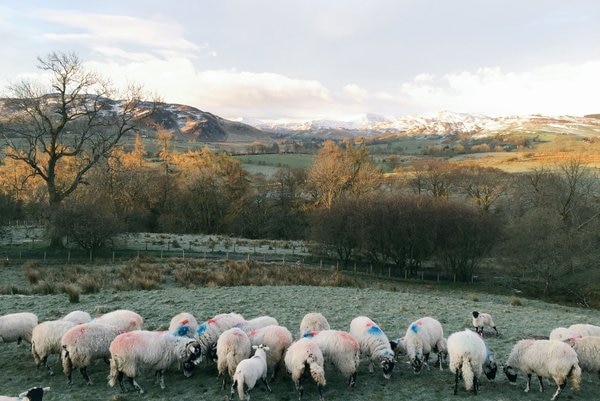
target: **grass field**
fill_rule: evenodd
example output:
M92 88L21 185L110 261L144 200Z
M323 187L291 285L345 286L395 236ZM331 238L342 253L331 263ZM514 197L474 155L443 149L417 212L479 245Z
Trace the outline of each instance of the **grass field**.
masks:
M321 311L334 329L348 330L351 319L359 315L367 315L377 322L391 339L399 337L411 322L422 316L433 316L442 322L446 335L470 326L471 310L490 311L500 331L500 336L488 335L488 343L500 362L505 361L515 341L523 338L547 336L552 328L582 322L600 325L600 311L567 307L530 300L430 285L388 284L384 288L391 289L288 286L221 287L188 289L175 288L147 291L108 291L81 296L80 303L71 304L65 294L40 296L0 295L0 314L22 311L33 311L42 320L55 319L75 309L85 310L94 315L121 308L133 309L144 317L146 330L165 329L172 316L181 311L190 311L201 321L223 312L235 311L249 318L267 314L273 316L296 336L300 321L306 312ZM88 369L94 385L87 387L78 371L74 373L74 385L68 386L59 366L54 367L57 375L50 377L44 369L36 370L28 345L0 344L0 394L15 395L34 385L50 386L52 390L44 400L187 400L224 400L228 391L221 391L214 365L200 366L188 380L174 368L166 374L166 387L164 391L154 384L152 372L144 372L138 380L147 392L141 397L132 391L125 394L107 385L108 368L101 360ZM414 376L403 356L397 365L390 380L385 380L380 371L370 375L367 363L361 363L356 386L353 390L347 389L344 381L335 370L326 369L327 384L324 399L353 401L410 399L420 401L472 399L472 395L461 388L457 396L452 395L453 375L446 369L442 372L434 368ZM523 393L525 377L520 375L517 386L511 386L500 371L494 383L483 378L479 399L503 401L519 399L536 400L549 400L554 391L554 386L548 386L545 393L538 393L536 384L529 395ZM273 393L267 394L259 383L252 394L252 400L297 400L293 385L287 374L282 374L272 383ZM595 400L600 389L598 375L584 374L581 393L576 394L568 387L560 399ZM316 388L308 382L303 400L318 400ZM3 272L3 279L18 279L19 269L15 268L14 272Z

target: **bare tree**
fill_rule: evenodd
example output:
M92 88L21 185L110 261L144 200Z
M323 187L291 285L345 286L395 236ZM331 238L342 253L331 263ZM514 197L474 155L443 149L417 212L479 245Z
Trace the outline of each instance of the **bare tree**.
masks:
M87 173L103 158L108 156L124 134L133 130L138 119L152 112L153 105L141 101L142 92L139 87L130 86L123 100L116 102L111 99L115 94L108 83L95 73L87 70L78 56L72 53L52 53L44 58L38 58L39 68L47 79L47 85L40 85L31 80L24 80L9 87L11 98L6 102L12 111L11 118L0 129L8 157L25 164L30 168L29 177L40 177L46 185L51 239L51 246L60 247L62 243L59 233L52 229L58 217L57 213L63 201L73 193L84 180Z

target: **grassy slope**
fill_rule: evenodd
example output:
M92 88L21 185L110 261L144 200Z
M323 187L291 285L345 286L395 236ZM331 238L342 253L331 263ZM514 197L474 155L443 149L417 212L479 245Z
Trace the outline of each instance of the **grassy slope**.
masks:
M32 296L0 296L0 313L31 311L37 313L41 320L54 319L74 309L86 310L94 314L120 308L130 308L143 314L148 329L166 328L172 315L181 311L190 311L202 320L221 312L237 311L249 318L265 314L274 316L296 336L300 320L306 312L317 310L325 314L333 328L347 330L352 317L365 314L377 321L391 339L398 337L413 320L428 314L443 322L446 335L470 326L470 312L475 309L492 312L502 335L489 337L488 342L500 361L504 361L515 341L522 338L548 335L552 328L579 322L600 323L600 311L572 308L523 299L523 306L513 306L511 297L444 289L425 285L421 287L397 287L397 291L370 289L307 287L296 286L272 287L199 288L194 290L175 289L141 292L108 292L82 296L80 304L69 304L66 295ZM366 363L361 364L356 387L353 391L347 389L342 378L335 371L327 370L328 383L325 394L327 400L442 400L472 399L462 388L457 397L452 395L453 377L446 368L442 373L437 368L414 376L403 358L396 368L391 380L385 381L380 372L370 376ZM77 371L74 375L74 384L70 388L57 365L55 376L49 377L43 369L36 370L28 347L0 343L0 387L2 394L15 394L34 385L52 386L52 391L45 400L140 400L133 391L123 395L106 384L107 366L100 361L89 369L94 385L88 388ZM153 376L148 371L141 376L140 383L148 391L142 398L148 400L207 400L224 399L226 392L220 390L214 366L202 366L189 380L173 368L166 376L167 389L163 391L153 383ZM494 400L523 399L524 376L519 377L519 386L510 386L501 371L494 383L482 379L481 399ZM252 400L297 400L290 378L278 377L272 386L273 394L264 393L259 384L252 395ZM585 374L579 399L595 399L600 386L597 376ZM537 385L527 399L548 400L554 390L548 385L545 394L538 394ZM318 400L315 387L310 382L306 387L304 400ZM573 393L568 388L562 398L569 399Z

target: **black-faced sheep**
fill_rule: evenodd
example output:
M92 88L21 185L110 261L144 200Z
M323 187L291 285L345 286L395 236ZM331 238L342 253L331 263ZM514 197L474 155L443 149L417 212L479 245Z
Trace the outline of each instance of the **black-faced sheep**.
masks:
M348 386L355 387L357 371L360 360L360 345L354 336L348 332L335 330L324 330L322 331L305 333L304 337L309 338L316 342L323 354L324 358L326 364L331 363L344 377L348 379Z
M384 378L389 379L395 364L395 354L391 347L390 342L384 332L380 329L378 325L369 318L365 316L359 316L352 320L350 326L350 332L359 342L362 355L369 359L369 371L373 373L374 362L382 367Z
M123 377L127 376L133 386L141 395L144 391L135 380L140 370L146 368L154 370L162 390L165 388L164 379L164 373L167 368L176 362L184 366L184 373L188 377L190 373L185 368L200 356L200 348L197 340L187 337L177 336L165 331L150 331L136 330L118 335L111 343L109 349L111 355L110 364L109 384L112 388L118 381L122 391L126 392L123 383Z
M482 338L477 334L470 330L466 330L452 334L448 337L447 344L449 359L449 368L451 372L455 374L454 394L457 395L459 378L462 377L466 391L472 390L476 395L479 387L478 379L483 372L491 381L495 378L497 370L497 365L490 354L486 345Z
M493 321L492 316L488 313L484 313L476 311L472 311L472 323L475 328L477 333L483 336L483 332L485 327L490 327L494 329L498 336L499 333Z
M7 396L0 396L0 401L42 401L43 397L50 389L50 387L43 387L45 388L38 387L34 387L25 392L21 393L20 395L15 397Z
M60 355L62 350L61 343L61 339L68 330L77 324L67 320L44 321L33 328L31 342L31 349L34 360L38 367L42 365L46 367L50 375L55 374L47 362L49 356L53 354Z
M529 339L519 341L513 348L506 362L504 369L506 375L510 382L515 383L517 378L517 371L520 370L527 374L527 384L524 392L529 392L532 373L538 376L540 391L543 391L543 377L552 378L557 385L557 389L551 400L553 401L557 399L569 380L573 389L579 390L581 378L581 369L579 365L576 352L567 344L559 341L549 340L535 340Z
M305 333L310 332L314 332L318 331L329 330L330 326L327 320L321 313L315 312L306 313L300 324L300 337L304 336Z
M302 382L305 376L310 375L316 384L319 392L320 400L323 400L323 389L326 383L324 368L324 358L322 352L315 341L307 338L301 338L293 343L288 349L285 355L284 360L287 370L291 375L291 377L299 396L299 401L302 399L304 388Z
M7 343L16 341L19 345L23 340L30 344L32 332L34 328L38 323L38 319L35 314L27 312L22 312L18 313L14 313L0 316L0 343Z
M240 328L234 327L223 332L218 338L216 347L217 357L217 367L220 377L222 374L223 378L222 387L225 388L227 373L231 379L232 379L239 362L250 357L252 350L252 346L248 335Z
M68 383L72 385L72 372L74 368L79 369L87 384L91 386L92 382L87 372L87 368L95 359L103 359L107 362L110 356L109 347L116 336L124 332L123 330L117 327L100 323L92 322L75 326L69 329L63 336L61 340L63 370L68 379Z
M293 340L291 332L285 327L277 325L270 325L265 327L259 328L248 333L248 336L252 345L257 346L261 344L268 347L269 351L267 354L267 366L270 373L269 380L273 379L279 367L283 362L284 355L288 347L292 344Z
M405 348L414 372L419 373L424 363L428 366L429 355L432 351L437 353L437 362L442 371L442 363L447 351L446 340L443 335L443 329L441 323L435 319L430 317L424 317L410 324L403 339L401 339L402 344L398 347Z
M229 400L232 401L236 387L238 393L239 399L248 401L250 400L250 396L249 392L253 389L258 380L260 378L270 393L272 391L266 379L267 377L267 352L270 349L262 344L257 346L253 346L255 353L251 358L243 360L237 365L233 378Z

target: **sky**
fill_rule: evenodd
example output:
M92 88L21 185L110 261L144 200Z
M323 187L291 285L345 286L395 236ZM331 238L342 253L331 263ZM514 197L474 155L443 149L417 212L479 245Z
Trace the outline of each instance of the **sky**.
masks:
M110 79L119 88L135 82L167 102L187 104L229 119L299 121L320 119L351 120L368 113L391 117L446 111L494 116L539 114L580 116L600 112L600 1L594 0L278 0L165 0L43 1L11 1L0 2L0 95L10 95L10 85L25 80L41 80L37 59L53 52L75 52L88 68Z

